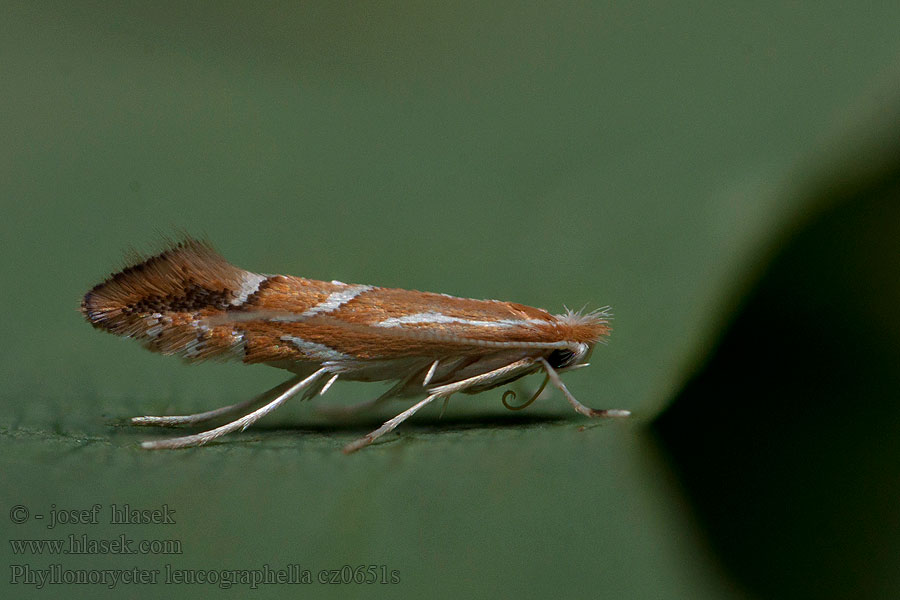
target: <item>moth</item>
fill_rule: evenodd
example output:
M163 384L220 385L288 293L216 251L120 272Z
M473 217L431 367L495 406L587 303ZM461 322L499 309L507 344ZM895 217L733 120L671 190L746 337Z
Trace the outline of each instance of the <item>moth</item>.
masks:
M461 298L440 294L251 272L231 265L206 242L187 238L114 274L85 294L80 307L85 319L95 327L117 335L134 338L151 351L180 357L190 362L214 359L235 359L247 364L263 363L293 373L289 380L250 400L195 415L134 417L132 424L172 427L197 424L242 415L224 425L192 435L142 443L148 449L177 448L201 445L233 431L243 430L299 393L304 400L324 393L338 380L393 382L390 388L375 399L349 408L354 411L375 407L392 398L424 396L420 401L343 449L347 454L374 442L427 405L441 398L445 404L454 393L474 394L503 385L535 372L545 373L543 384L531 400L518 407L510 406L504 393L503 404L516 410L533 402L549 380L579 413L588 417L623 417L631 414L625 410L594 410L580 403L563 384L559 373L585 366L594 346L609 334L609 315L605 308L587 313L569 311L554 316L545 310L510 302Z

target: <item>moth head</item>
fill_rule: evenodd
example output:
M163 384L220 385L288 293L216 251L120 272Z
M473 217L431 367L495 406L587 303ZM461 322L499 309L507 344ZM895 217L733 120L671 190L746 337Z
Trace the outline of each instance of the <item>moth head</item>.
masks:
M589 312L567 310L564 314L556 315L557 323L557 328L562 338L568 341L565 348L553 350L546 359L555 370L571 369L584 364L589 358L594 347L598 343L605 343L605 339L610 333L609 321L612 317L608 306Z
M593 350L594 344L582 343L575 343L564 349L557 349L552 351L546 359L552 368L558 371L572 368L585 363L589 358Z

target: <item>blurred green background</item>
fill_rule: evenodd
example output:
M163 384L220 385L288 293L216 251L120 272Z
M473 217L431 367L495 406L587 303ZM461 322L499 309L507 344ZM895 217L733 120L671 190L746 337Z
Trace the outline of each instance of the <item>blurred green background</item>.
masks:
M900 548L899 267L900 5L889 3L412 3L3 3L0 24L0 179L3 325L0 466L5 597L196 596L328 596L652 598L898 597ZM425 410L385 442L347 458L339 448L406 406L400 403L350 424L332 423L296 401L246 432L201 449L149 453L136 442L161 433L124 426L125 416L199 411L245 399L285 378L275 369L226 364L188 366L91 329L76 312L81 294L123 263L125 249L152 250L175 229L209 237L230 261L251 270L510 300L548 308L613 305L615 332L588 368L566 378L575 395L589 406L634 410L629 422L588 423L553 393L520 414L503 409L498 390ZM37 586L13 582L14 564L43 570L54 563L65 569L280 569L292 564L311 571L373 565L399 572L397 584L220 586L207 584ZM66 539L178 539L182 554L16 554L15 540ZM111 504L176 510L174 525L108 524ZM101 523L47 526L33 515L102 505ZM341 384L317 403L350 404L381 393L379 385ZM32 518L13 523L14 506L26 506Z

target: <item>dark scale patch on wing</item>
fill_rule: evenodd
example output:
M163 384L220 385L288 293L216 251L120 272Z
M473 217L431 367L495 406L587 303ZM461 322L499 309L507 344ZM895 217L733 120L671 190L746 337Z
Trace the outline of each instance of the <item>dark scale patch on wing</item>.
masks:
M197 284L187 281L183 294L178 296L166 296L154 295L146 296L134 303L123 308L123 313L128 314L178 312L193 312L210 308L224 310L228 308L231 294L228 290L217 291L204 288Z

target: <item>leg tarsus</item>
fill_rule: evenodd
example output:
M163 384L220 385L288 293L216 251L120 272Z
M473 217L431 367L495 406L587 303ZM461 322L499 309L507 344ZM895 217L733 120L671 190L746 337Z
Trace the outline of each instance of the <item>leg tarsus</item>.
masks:
M193 435L158 441L146 441L141 444L144 449L171 449L201 445L228 433L238 430L242 430L274 410L291 397L316 381L327 372L326 368L321 368L306 378L294 384L266 405L234 421L214 429Z
M435 394L429 396L404 412L385 422L381 427L365 436L354 441L344 447L342 451L346 454L354 452L370 444L383 435L390 432L400 424L419 410L439 396Z
M213 420L224 416L243 412L252 407L268 401L271 397L284 391L300 381L301 377L294 377L246 401L204 412L187 415L153 416L143 416L130 418L131 424L141 426L175 427L183 425L193 425Z
M572 406L578 413L591 418L596 417L617 418L630 416L630 411L618 409L592 409L580 403L571 393L562 381L558 374L548 362L545 358L541 357L538 359L551 382L561 391Z

